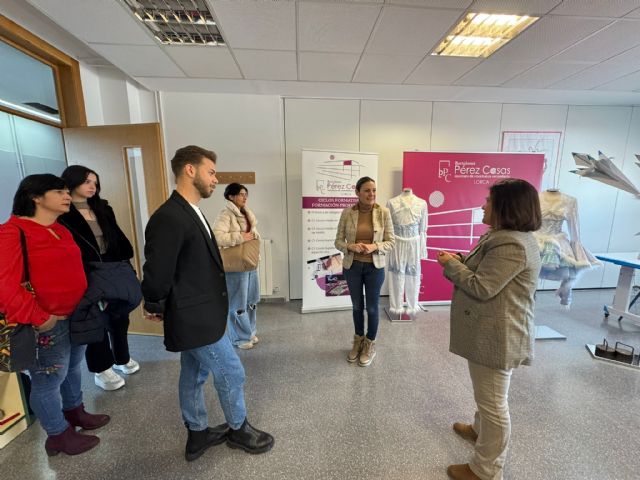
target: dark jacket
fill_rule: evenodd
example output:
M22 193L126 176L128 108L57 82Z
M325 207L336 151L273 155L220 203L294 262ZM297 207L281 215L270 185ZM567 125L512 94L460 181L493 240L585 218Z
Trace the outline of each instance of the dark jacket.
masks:
M115 215L112 208L105 201L106 214L98 220L106 238L108 229L112 234L108 235L116 240L108 243L106 252L100 256L97 242L89 225L77 208L72 204L69 212L59 217L58 222L65 226L72 233L74 240L81 250L83 263L86 272L89 270L89 262L103 261L107 262L114 261L127 261L131 259L134 253L131 243L119 227L116 221Z
M75 344L89 344L102 341L108 322L109 313L116 317L126 315L138 306L142 299L140 285L131 266L128 262L97 262L92 264L88 276L88 287L83 297L75 310L70 317L70 331L71 341Z
M192 207L181 195L174 191L171 196L150 218L145 231L145 262L142 286L146 311L164 315L165 347L170 351L183 351L215 343L222 337L225 331L228 309L228 298L222 260L214 237L210 237L205 227Z

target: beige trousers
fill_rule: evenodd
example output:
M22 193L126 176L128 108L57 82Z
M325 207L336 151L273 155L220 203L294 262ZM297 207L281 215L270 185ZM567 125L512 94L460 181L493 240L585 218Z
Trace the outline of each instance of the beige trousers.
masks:
M474 455L469 464L472 471L483 480L502 480L504 467L511 430L511 426L508 403L508 393L512 371L490 368L468 361L469 369L474 392L474 396L477 406L473 428L478 435Z

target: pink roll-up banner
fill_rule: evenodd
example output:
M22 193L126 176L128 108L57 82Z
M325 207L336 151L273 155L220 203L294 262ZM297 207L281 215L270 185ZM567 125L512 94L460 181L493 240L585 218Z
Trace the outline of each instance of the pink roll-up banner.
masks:
M439 250L466 253L471 250L488 227L482 223L483 212L482 208L488 195L488 189L495 182L505 178L525 179L539 190L543 173L544 153L503 153L421 152L404 152L403 165L403 187L412 189L414 194L426 200L428 204L427 248L428 259L422 261L422 275L419 302L429 304L445 303L451 300L453 286L442 276L442 269L435 259Z

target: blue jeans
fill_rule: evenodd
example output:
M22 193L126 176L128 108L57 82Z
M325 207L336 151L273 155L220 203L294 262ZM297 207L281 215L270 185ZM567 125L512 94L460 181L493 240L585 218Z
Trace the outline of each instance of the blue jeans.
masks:
M229 312L227 322L227 333L234 346L238 346L249 342L252 336L256 335L256 312L257 304L260 300L259 285L259 281L257 270L252 270L247 272L229 272L225 274L227 288L229 299Z
M46 433L50 436L62 433L69 425L63 414L63 410L70 410L82 404L81 375L81 370L80 366L83 359L86 346L71 345L69 331L69 320L59 320L52 330L38 334L37 363L35 368L29 371L31 382L30 404Z
M179 391L180 405L184 422L189 430L201 431L208 427L208 422L204 394L204 387L210 371L213 375L214 384L226 421L232 429L238 429L243 423L246 417L246 412L243 387L245 379L245 373L242 364L229 339L225 333L220 340L213 344L181 352L181 368L179 382Z
M379 321L378 307L381 287L384 281L385 276L385 272L384 268L376 268L374 264L356 261L354 260L350 268L343 271L349 289L352 302L354 326L355 326L355 335L364 336L364 323L365 295L366 297L366 307L368 322L367 338L371 340L375 340L377 333ZM363 286L365 294L363 297Z

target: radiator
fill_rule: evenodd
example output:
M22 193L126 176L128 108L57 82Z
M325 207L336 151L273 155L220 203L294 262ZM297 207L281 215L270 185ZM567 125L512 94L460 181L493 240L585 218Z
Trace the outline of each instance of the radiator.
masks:
M272 239L260 239L261 247L261 251L258 271L260 286L260 296L269 296L273 294L273 272L272 249Z

